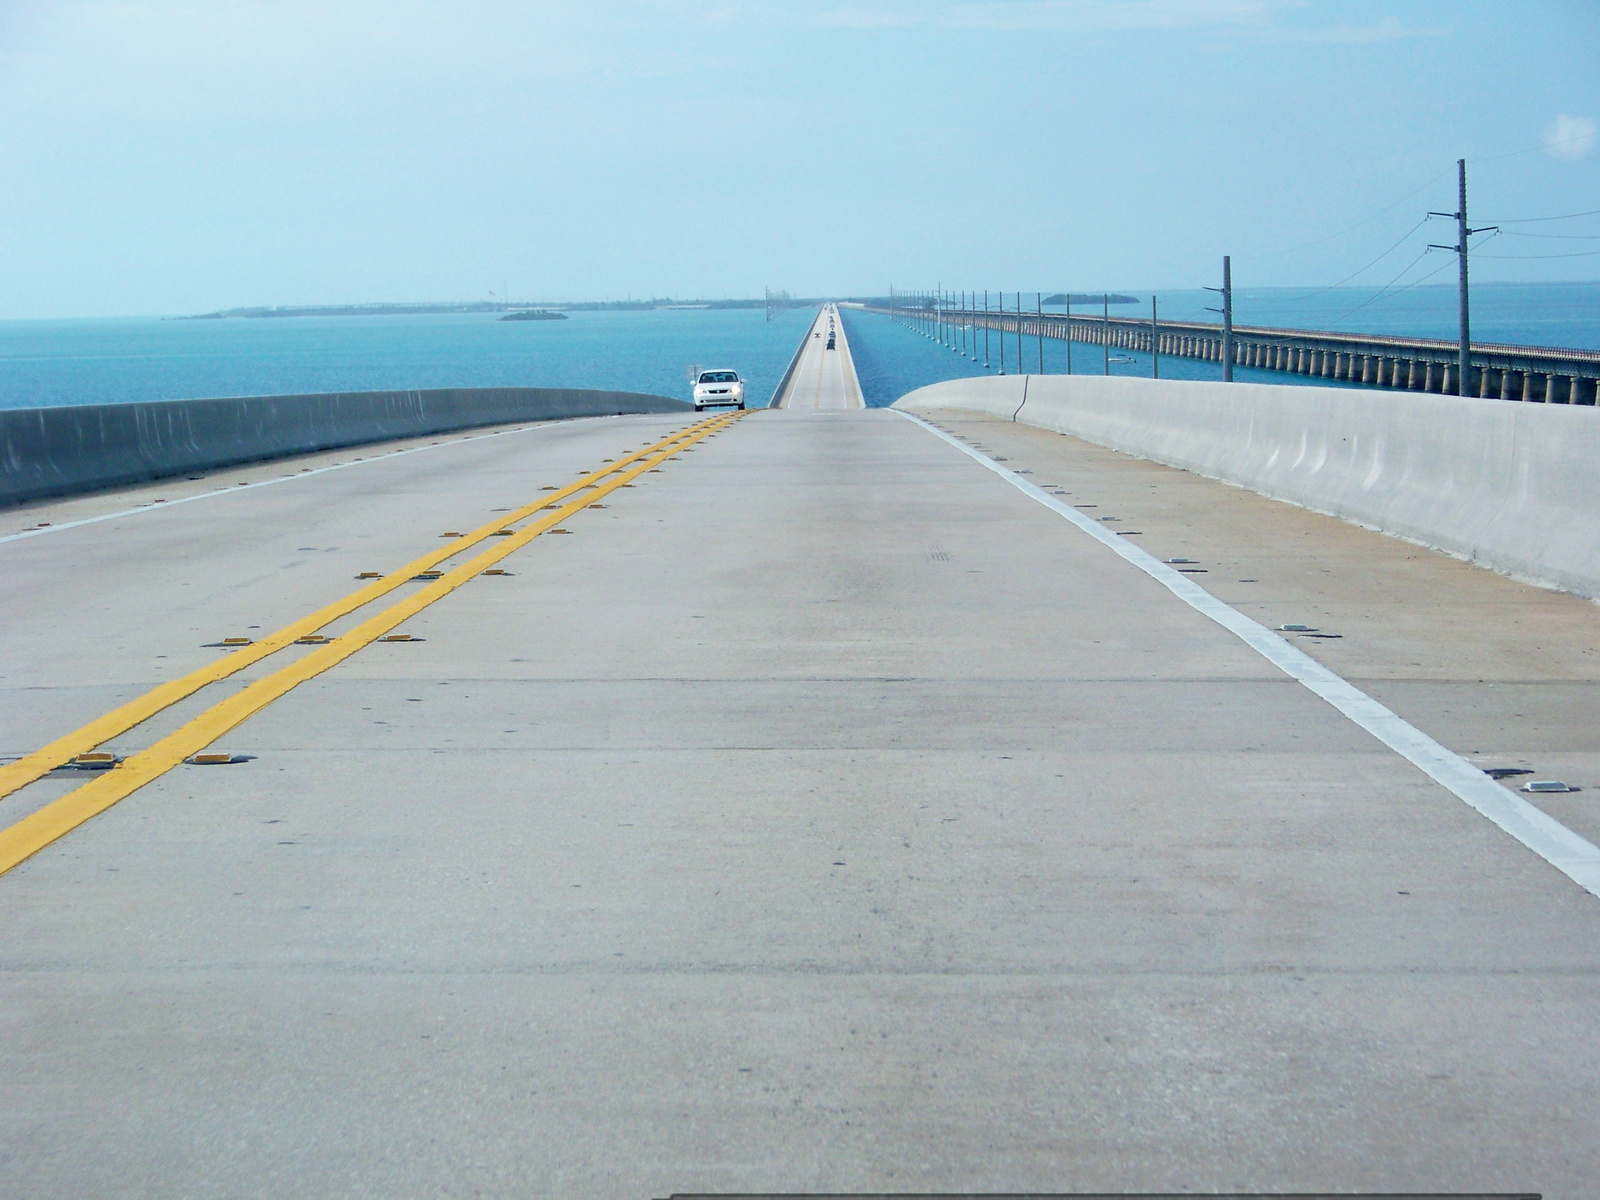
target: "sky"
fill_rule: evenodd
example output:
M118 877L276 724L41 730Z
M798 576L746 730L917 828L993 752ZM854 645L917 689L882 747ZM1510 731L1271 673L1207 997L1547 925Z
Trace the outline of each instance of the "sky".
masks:
M1505 230L1478 236L1472 275L1479 280L1600 280L1600 4L1274 0L825 0L816 3L656 0L515 3L466 0L0 0L0 318L185 314L243 305L445 300L759 296L764 286L806 296L880 294L890 286L1085 290L1193 287L1214 282L1230 253L1236 286L1314 286L1450 280L1453 261L1425 244L1454 242L1454 224L1424 214L1455 209L1455 159L1467 158L1472 222Z

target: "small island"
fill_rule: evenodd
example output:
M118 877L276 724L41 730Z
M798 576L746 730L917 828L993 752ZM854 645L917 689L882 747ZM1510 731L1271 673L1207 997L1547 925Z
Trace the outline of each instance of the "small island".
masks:
M1044 297L1040 303L1047 306L1066 306L1069 302L1073 305L1100 304L1119 305L1140 303L1136 297L1113 293L1108 295L1096 294L1072 294L1058 293L1048 297Z
M534 309L510 312L499 318L503 321L533 321L564 320L569 319L565 313L557 311L542 309Z

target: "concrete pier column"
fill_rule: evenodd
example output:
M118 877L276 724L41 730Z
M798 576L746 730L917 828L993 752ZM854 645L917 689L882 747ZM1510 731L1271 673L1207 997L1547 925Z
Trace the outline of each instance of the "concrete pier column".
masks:
M1422 387L1423 392L1430 392L1434 391L1435 368L1435 363L1430 359L1426 365L1426 371Z
M1322 377L1327 378L1333 377L1337 362L1337 353L1323 350L1321 354Z
M1375 358L1370 355L1362 355L1362 372L1361 379L1362 383L1370 385L1376 382Z
M1514 373L1508 370L1500 370L1499 375L1499 399L1508 400L1515 398L1512 391L1512 381Z
M1453 373L1457 368L1451 364L1447 363L1442 365L1441 376L1440 393L1448 395L1455 392L1452 380Z
M1406 390L1417 390L1418 384L1418 379L1417 360L1411 359L1407 361L1406 382L1405 386Z
M1521 398L1523 402L1543 402L1544 396L1536 394L1535 385L1535 372L1521 372L1522 379Z
M1477 395L1481 398L1489 398L1491 382L1490 377L1491 373L1489 368L1483 367L1478 369L1478 384Z

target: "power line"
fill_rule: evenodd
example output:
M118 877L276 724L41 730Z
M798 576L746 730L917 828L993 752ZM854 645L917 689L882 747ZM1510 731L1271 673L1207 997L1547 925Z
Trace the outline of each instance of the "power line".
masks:
M1474 158L1469 160L1474 163L1485 163L1536 152L1541 149L1547 149L1576 142L1589 141L1597 135L1591 131L1552 141L1546 140L1534 145L1522 149L1491 156Z
M1600 250L1594 250L1557 254L1523 255L1479 255L1479 257L1498 260L1531 260L1554 259L1595 256L1600 255Z
M1527 233L1516 231L1503 231L1506 236L1555 240L1577 240L1600 241L1600 235L1571 235Z
M1446 169L1428 180L1413 191L1400 198L1393 203L1326 237L1282 251L1266 252L1256 256L1263 258L1284 256L1327 243L1391 211L1422 192L1450 172Z
M1402 278L1430 252L1431 247L1425 249L1392 279L1367 300L1335 318L1329 323L1335 325L1365 308L1388 294L1390 288ZM1416 284L1413 283L1395 293L1403 292ZM1430 275L1423 278L1432 278ZM1437 270L1432 274L1438 274Z
M1397 241L1372 261L1338 282L1297 297L1286 298L1281 302L1288 303L1297 302L1310 299L1342 286L1379 263L1397 249L1425 224L1428 218L1424 217Z
M1600 215L1600 210L1590 210L1584 212L1533 218L1511 219L1500 220L1497 224L1509 224L1532 223L1572 219L1589 216Z

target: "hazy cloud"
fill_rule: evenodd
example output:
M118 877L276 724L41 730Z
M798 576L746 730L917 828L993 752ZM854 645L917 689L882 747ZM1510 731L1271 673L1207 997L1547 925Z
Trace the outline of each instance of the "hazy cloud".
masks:
M1256 25L1269 21L1274 11L1286 7L1285 0L1003 0L931 3L908 0L866 0L822 14L823 23L858 28L909 28L922 26L1010 31L1092 31Z
M1365 24L1317 25L1313 6L1305 0L953 0L929 3L925 0L859 0L821 14L824 24L854 28L917 28L980 29L1004 32L1050 32L1213 31L1243 33L1281 41L1339 44L1369 44L1417 35L1393 16Z
M1556 158L1572 160L1583 158L1595 149L1599 132L1595 120L1559 113L1545 131L1545 145L1549 153Z

